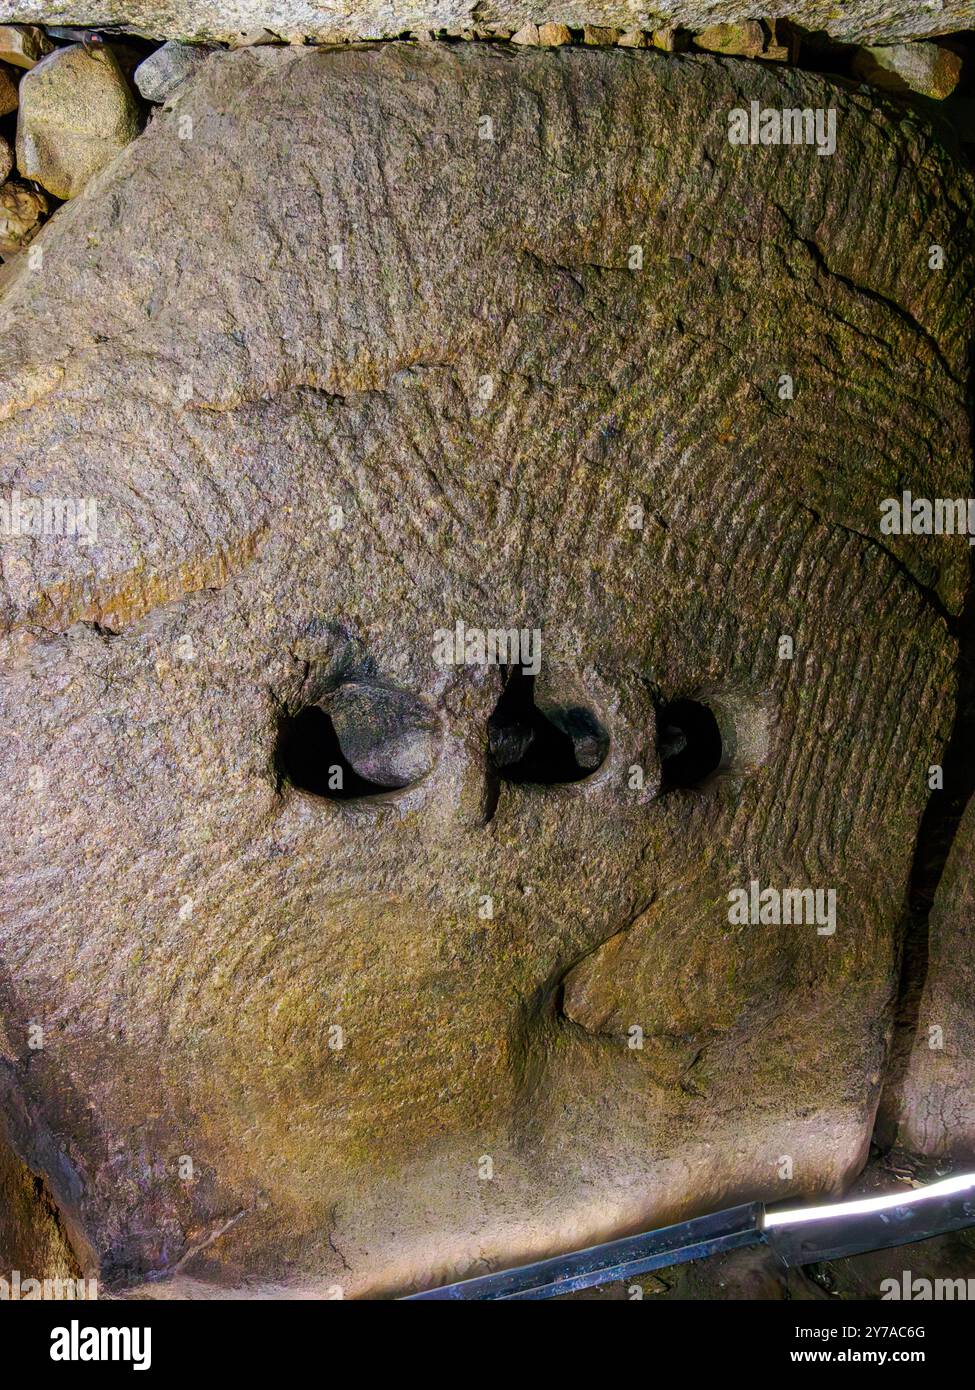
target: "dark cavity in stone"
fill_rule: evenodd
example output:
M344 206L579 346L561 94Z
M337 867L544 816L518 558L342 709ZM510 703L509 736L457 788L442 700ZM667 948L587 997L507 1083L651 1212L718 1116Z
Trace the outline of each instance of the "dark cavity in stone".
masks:
M591 711L579 705L561 706L547 703L542 707L535 704L535 677L514 666L509 672L503 692L488 722L489 752L494 769L501 778L511 782L550 785L577 782L593 774L604 761L609 745L609 735Z
M662 707L658 714L658 750L660 755L664 790L671 788L693 788L699 786L720 766L723 750L721 735L715 715L707 705L694 700L684 698L675 700Z
M283 720L279 732L278 757L279 770L285 779L297 788L328 799L344 800L387 792L389 788L359 776L343 754L331 717L322 708L310 706L296 714Z

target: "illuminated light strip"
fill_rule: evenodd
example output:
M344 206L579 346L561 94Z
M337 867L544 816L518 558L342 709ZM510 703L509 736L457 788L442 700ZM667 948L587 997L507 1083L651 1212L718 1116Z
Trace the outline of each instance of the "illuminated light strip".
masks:
M855 1199L828 1205L779 1211L765 1211L763 1228L839 1218L859 1214L865 1214L919 1203L932 1198L941 1197L975 1188L975 1174L966 1174L949 1178L922 1188L915 1189L908 1194L892 1193L872 1198Z

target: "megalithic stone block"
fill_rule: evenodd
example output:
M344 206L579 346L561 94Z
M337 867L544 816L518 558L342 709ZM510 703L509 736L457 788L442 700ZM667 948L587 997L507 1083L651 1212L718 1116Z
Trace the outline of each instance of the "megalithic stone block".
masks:
M72 24L98 29L129 28L143 36L194 41L214 40L227 43L333 41L395 37L407 31L460 33L471 28L472 12L469 3L437 3L433 0L410 0L410 5L392 10L380 0L334 3L325 10L313 0L74 0L70 7ZM792 0L788 6L778 5L799 27L811 31L823 31L844 42L888 43L970 29L974 18L972 0L945 0L921 5L913 0L848 0L840 6L818 0ZM698 32L718 23L743 23L767 16L746 0L670 0L665 17L673 27ZM538 0L497 0L490 10L489 28L511 35L528 24L542 26L553 20L553 7ZM634 8L627 0L576 0L571 9L571 23L578 26L615 27L624 32L633 28ZM29 22L43 16L44 6L37 0L6 0L5 17ZM642 17L650 29L665 16L650 11ZM569 17L555 9L556 19Z
M30 1162L110 1285L206 1278L225 1287L402 1292L680 1219L746 1189L767 1200L837 1190L864 1159L881 1083L906 893L928 782L955 719L956 629L970 567L967 535L882 531L885 497L964 498L972 478L967 389L973 178L925 128L844 85L780 64L613 48L394 44L326 51L266 46L217 54L0 277L0 513L3 565L0 995L5 1070L31 1133L52 1137ZM408 691L437 717L436 758L419 782L344 802L289 786L276 760L281 721L352 680ZM488 724L502 688L498 664L438 657L437 631L540 631L539 688L596 716L609 741L599 771L569 784L500 780L490 767ZM715 714L721 765L698 784L661 787L657 713L686 699ZM732 144L730 115L757 108L834 113L835 153L811 143ZM835 903L835 930L730 917L729 893L756 902L769 890Z

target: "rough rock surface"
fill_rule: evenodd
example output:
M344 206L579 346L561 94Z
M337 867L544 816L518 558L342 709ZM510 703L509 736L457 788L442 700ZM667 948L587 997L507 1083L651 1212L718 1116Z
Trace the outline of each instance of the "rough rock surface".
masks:
M43 1184L0 1138L0 1277L9 1281L14 1269L24 1278L77 1278L81 1274L69 1242L61 1226L57 1210Z
M562 23L579 29L588 24L651 30L669 24L699 32L713 23L788 17L807 30L821 30L849 42L893 42L971 28L975 19L975 0L849 0L841 5L832 0L663 0L636 10L630 0L406 0L392 9L384 0L354 0L325 7L314 0L127 0L0 0L0 18L21 22L66 23L99 28L118 26L151 37L227 41L276 35L292 41L390 37L441 29L460 31L497 25L513 33L527 23Z
M29 69L35 66L43 57L51 52L55 46L44 30L37 26L18 26L2 24L0 28L0 59L17 67Z
M7 179L13 170L14 164L14 154L8 142L0 135L0 183Z
M0 255L9 256L21 250L36 234L49 207L48 201L44 194L17 180L11 180L0 187Z
M694 45L701 50L721 54L754 57L762 53L765 46L765 37L761 24L755 21L738 24L723 23L713 26L695 36Z
M582 40L584 44L594 46L612 46L616 44L620 36L620 30L604 26L594 26L588 25L583 27Z
M531 23L524 26L511 36L511 42L516 45L537 46L540 44L540 31L537 25Z
M836 1191L863 1162L877 1100L901 909L927 777L952 724L954 646L945 618L960 607L969 557L965 538L881 536L878 501L908 485L918 497L964 495L971 472L965 394L972 182L913 119L893 120L858 93L780 66L622 50L394 45L320 52L263 47L217 55L100 178L42 229L43 273L18 258L4 271L0 301L0 497L87 499L76 534L5 538L0 717L10 736L1 795L0 1008L8 1039L0 1079L22 1103L17 1152L47 1179L84 1264L123 1284L148 1276L358 1292L402 1289L751 1197ZM433 770L405 790L343 804L281 783L275 755L281 722L359 678L381 680L423 698L440 722ZM436 664L434 632L457 624L542 631L537 706L588 710L611 739L598 771L569 785L518 784L492 770L486 731L503 686L497 667ZM659 797L656 706L686 695L714 708L725 740L721 773ZM838 150L730 146L727 111L749 102L837 109ZM749 881L836 889L838 930L730 925L728 891ZM586 961L592 1008L563 1010L564 981ZM928 271L931 244L946 247L944 270ZM44 1024L44 1048L28 1050L30 1022Z
M853 72L875 87L896 92L913 92L939 100L947 98L956 88L960 79L963 65L962 58L948 48L935 44L916 43L863 48L853 56Z
M18 103L17 84L12 75L11 71L0 66L0 116L7 115L16 110Z
M17 163L20 174L41 184L48 192L61 199L71 199L135 137L141 124L136 98L109 45L92 48L76 44L51 53L26 74L21 82L17 132Z
M916 1037L900 1095L899 1142L915 1151L926 1155L948 1155L965 1162L975 1159L975 1040L971 1017L975 1004L975 803L969 805L951 850L929 920L927 978L918 1009Z
M364 682L345 682L332 691L323 703L332 721L343 754L361 777L381 787L394 788L407 786L431 772L434 759L433 739L437 728L436 716L417 698L405 692Z
M173 93L180 84L195 73L213 51L212 47L205 45L190 45L172 41L164 44L138 65L134 74L134 82L143 98L154 103L162 103Z

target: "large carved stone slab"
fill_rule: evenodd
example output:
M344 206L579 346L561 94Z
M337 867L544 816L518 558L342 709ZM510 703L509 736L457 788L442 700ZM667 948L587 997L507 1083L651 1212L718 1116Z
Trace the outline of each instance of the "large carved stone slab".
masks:
M852 0L839 6L831 0L662 0L642 9L625 0L447 0L407 0L393 8L379 0L361 0L324 6L309 0L152 0L134 5L133 0L0 0L0 20L26 23L115 26L151 37L209 39L232 43L244 36L274 35L291 40L343 41L348 39L396 37L411 32L438 30L458 32L495 25L514 32L527 23L557 23L580 28L588 25L647 30L674 25L700 32L713 23L754 19L787 18L812 31L824 31L841 40L890 42L943 34L972 27L975 16L974 0L937 0L934 4L911 0Z
M8 270L0 304L3 496L89 499L74 534L5 539L2 999L6 1090L18 1104L17 1151L46 1180L87 1263L121 1285L151 1277L354 1292L401 1289L754 1196L836 1190L863 1160L878 1097L902 903L927 780L953 720L951 615L961 607L966 538L882 536L882 497L965 495L971 470L964 389L972 184L923 129L801 71L619 51L510 52L406 46L324 52L256 48L216 57L86 189ZM587 774L564 786L500 779L490 766L488 724L503 688L497 667L437 664L437 629L539 628L538 704L585 746ZM299 790L283 773L301 761L282 729L377 684L417 731L390 745L386 714L355 736L357 766L395 789L344 800ZM722 769L698 787L663 789L657 745L660 703L685 697L710 706L722 727ZM837 148L729 145L729 110L759 105L836 109ZM727 894L750 884L836 890L836 929L732 924ZM414 785L391 773L432 750L434 768Z

